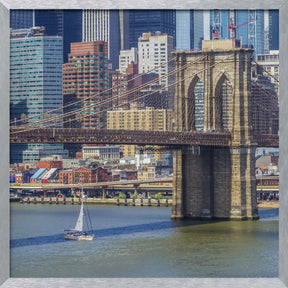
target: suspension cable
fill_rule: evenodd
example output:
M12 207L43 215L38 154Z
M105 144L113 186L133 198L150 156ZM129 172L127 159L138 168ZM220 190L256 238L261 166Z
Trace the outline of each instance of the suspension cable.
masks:
M221 61L217 62L201 70L194 72L190 75L184 78L169 85L168 86L167 88L174 85L179 83L185 81L185 80L193 77L199 73L204 72L204 71L210 69L208 68L214 67L218 65L228 59L233 57L233 55L231 55L226 57ZM13 134L21 132L25 132L33 130L38 129L37 127L33 127L29 129L25 128L28 126L24 126L24 128L25 130L18 131L12 132L10 133ZM175 74L184 69L186 69L188 64L184 65L185 68L181 68L175 71L171 72L171 73ZM138 98L137 100L144 98L157 92L153 91L152 93L144 95L143 96ZM194 63L195 62L193 62L188 65L191 65L196 64L199 59ZM100 111L94 114L102 113L105 111ZM90 115L87 115L82 118L89 117L90 117ZM29 128L33 123L32 123L27 127ZM103 103L102 101L99 106ZM65 123L70 121L68 120ZM107 110L109 109L107 106ZM93 102L91 105L94 104ZM75 114L75 111L71 111L74 112ZM18 127L19 129L20 130L20 127ZM63 117L63 115L60 116ZM53 125L58 125L56 124L55 124ZM87 108L83 109L84 110Z
M108 103L112 102L116 99L121 99L121 97L123 97L135 92L145 87L150 84L154 84L155 82L166 78L169 77L178 72L177 70L173 71L168 73L168 74L161 77L148 82L128 91L119 95L115 95L114 97L110 97L107 99L99 103L91 103L89 107L83 107L69 112L63 113L65 114L56 115L48 119L42 119L32 122L27 125L24 126L29 127L34 127L38 124L42 124L58 120L62 118L67 117L71 115L76 114L80 112L84 112L90 109L95 107L99 107ZM203 57L198 59L194 62L193 63L187 64L180 68L180 70L186 69L188 65L189 66L192 65L202 60ZM155 91L154 91L148 95L144 95L144 97L148 96L155 93ZM71 104L75 106L75 102ZM158 89L163 91L163 88ZM80 102L83 102L83 99L81 99ZM83 118L87 117L91 117L88 115ZM89 99L87 98L86 97L85 101ZM54 125L60 125L58 124L60 123L56 124ZM100 111L100 113L102 112L104 111ZM96 114L95 112L94 115Z
M80 99L77 101L73 103L68 104L64 106L46 111L47 114L57 111L60 111L60 113L63 109L82 102L85 101L96 98L97 97L107 93L116 88L120 86L122 84L119 84L114 87L109 88L105 90L91 95L84 99ZM161 64L146 72L149 73L153 72L157 69L163 66L167 65L171 62L175 61L176 57L174 57L168 61ZM138 75L134 77L129 80L128 83L134 81L139 78L142 77L142 74L136 74ZM12 120L10 121L10 125L23 121L20 119L17 120ZM31 116L26 118L29 119L27 120L32 119L36 116ZM159 81L159 78L151 81L150 82ZM149 85L149 82L144 84ZM37 120L40 121L42 120Z

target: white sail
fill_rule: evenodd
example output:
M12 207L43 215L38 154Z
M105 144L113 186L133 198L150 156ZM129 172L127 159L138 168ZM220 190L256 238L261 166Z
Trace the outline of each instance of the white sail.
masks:
M83 215L84 217L83 208L83 199L81 202L81 207L77 222L76 223L75 230L79 231L83 231Z
M77 222L74 230L68 230L68 231L65 236L65 239L72 240L93 240L94 238L94 234L92 234L92 224L91 226L91 221L89 215L90 214L87 214L89 219L90 227L87 228L90 229L91 229L90 231L83 231L84 229L83 225L84 219L83 221L84 216L84 212L83 193L83 185L82 188L80 196L81 202L81 206ZM88 207L85 208L88 209ZM85 215L86 217L86 212Z

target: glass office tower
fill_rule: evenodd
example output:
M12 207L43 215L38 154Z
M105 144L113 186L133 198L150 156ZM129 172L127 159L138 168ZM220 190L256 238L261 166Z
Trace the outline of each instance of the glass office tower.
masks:
M142 36L142 34L148 32L154 33L159 30L162 34L167 33L168 35L173 37L174 41L173 45L176 46L176 10L168 10L129 10L129 28L130 32L129 37L129 43L130 47L138 47L138 38Z
M82 10L10 10L10 28L15 29L28 29L35 26L45 26L45 35L50 36L63 36L63 61L67 62L68 58L68 54L70 51L70 44L74 42L80 42L82 39Z
M240 41L242 47L247 47L255 49L256 54L264 54L264 10L257 10L253 9L249 10L219 10L215 9L210 11L210 39L228 39L232 37L231 30L228 29L232 19L234 26L242 25L236 29L236 39Z
M279 50L279 10L269 10L269 49L272 50Z
M11 125L18 125L35 122L43 119L44 117L49 118L62 113L63 100L62 99L62 37L58 36L44 36L40 29L36 28L29 29L12 30L11 34L10 49L10 113ZM62 145L30 145L25 145L11 146L11 163L24 162L37 162L41 157L56 154L67 155L63 150ZM48 124L42 124L45 126L61 127L63 125L59 120ZM53 114L49 113L50 110L55 110Z
M202 50L202 41L204 38L204 25L203 10L176 10L176 50Z

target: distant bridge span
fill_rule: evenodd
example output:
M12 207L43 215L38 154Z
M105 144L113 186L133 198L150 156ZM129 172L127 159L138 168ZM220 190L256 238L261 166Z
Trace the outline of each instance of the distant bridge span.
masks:
M142 184L153 183L172 183L173 178L169 177L165 177L167 178L157 178L132 180L110 181L106 182L88 183L78 184L80 183L72 184L50 183L23 183L16 185L14 183L10 184L10 189L25 190L25 189L30 190L42 190L57 189L68 188L77 189L81 189L81 187L86 188L93 188L112 187L122 185L134 185L138 186Z

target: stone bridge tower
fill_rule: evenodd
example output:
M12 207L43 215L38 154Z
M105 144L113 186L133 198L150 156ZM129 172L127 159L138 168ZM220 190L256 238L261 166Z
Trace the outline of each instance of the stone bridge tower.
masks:
M252 49L234 48L232 40L226 40L202 41L202 51L195 51L175 52L176 60L176 83L174 103L175 115L175 131L188 131L202 130L206 132L226 132L231 134L230 148L202 147L198 149L179 149L174 152L174 169L172 218L208 218L245 219L258 219L255 171L255 153L256 145L253 141L251 98L251 65ZM197 88L200 82L202 86L202 99L197 98ZM197 126L200 118L202 122ZM202 106L198 105L202 100Z

